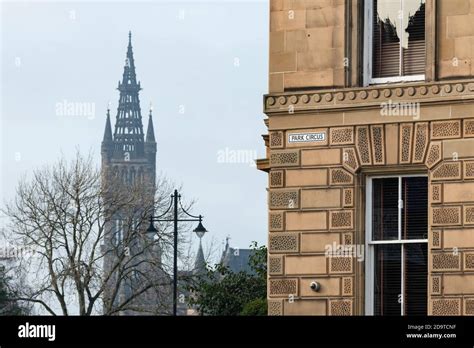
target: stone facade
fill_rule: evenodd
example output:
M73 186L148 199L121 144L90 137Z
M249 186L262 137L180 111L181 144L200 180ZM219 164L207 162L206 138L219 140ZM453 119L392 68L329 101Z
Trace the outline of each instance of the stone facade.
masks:
M344 21L345 9L343 0L337 1L328 0L314 1L293 1L281 0L279 1L270 1L270 73L269 78L270 92L281 92L285 89L292 88L302 88L308 86L318 87L325 86L344 86Z
M268 173L269 230L268 311L270 315L365 315L365 264L352 258L325 257L325 247L334 243L338 245L365 245L365 230L366 178L373 175L422 173L428 175L428 315L474 315L474 66L474 0L426 0L426 28L427 44L425 81L364 86L362 57L364 1L310 0L271 0L269 93L263 99L268 135L264 136L268 157L257 161L258 168ZM412 104L418 107L416 116L385 115L382 110L387 102ZM305 133L325 134L321 140L290 143L291 136ZM317 293L309 287L312 281L318 281L322 289Z

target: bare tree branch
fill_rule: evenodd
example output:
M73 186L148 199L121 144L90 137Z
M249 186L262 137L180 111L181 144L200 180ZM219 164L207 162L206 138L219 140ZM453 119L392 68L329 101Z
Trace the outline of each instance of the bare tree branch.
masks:
M17 187L15 199L1 210L10 220L8 236L12 243L35 250L34 256L22 258L16 266L16 272L26 274L35 280L20 289L19 300L36 304L52 315L68 315L77 311L81 315L97 314L100 307L106 316L128 311L161 314L169 313L170 303L171 261L173 242L172 223L158 223L160 235L152 239L144 233L148 225L150 215L161 214L168 208L173 187L165 177L159 177L154 188L142 183L123 183L118 176L104 179L105 174L94 166L91 154L85 158L77 152L75 159L69 162L62 158L55 164L35 170L31 178L21 178ZM189 225L181 224L179 238L179 255L184 265L190 257L184 254L190 243ZM122 227L122 235L118 237L114 227L115 219L120 216ZM149 299L147 303L156 302L155 308L141 305L143 296ZM124 288L129 292L124 297ZM192 206L186 203L186 210Z

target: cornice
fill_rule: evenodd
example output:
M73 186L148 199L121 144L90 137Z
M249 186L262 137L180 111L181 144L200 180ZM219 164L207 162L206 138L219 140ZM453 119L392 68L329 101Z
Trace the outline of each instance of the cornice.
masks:
M268 172L270 169L270 162L268 158L264 158L262 159L257 159L256 162L257 169L259 170Z
M360 88L339 88L335 89L273 93L264 95L264 111L267 115L274 114L289 114L313 111L317 112L326 111L340 111L369 108L380 108L381 103L393 102L402 103L438 104L462 102L469 100L474 100L474 79L464 79L427 83L423 82L396 84L376 85Z

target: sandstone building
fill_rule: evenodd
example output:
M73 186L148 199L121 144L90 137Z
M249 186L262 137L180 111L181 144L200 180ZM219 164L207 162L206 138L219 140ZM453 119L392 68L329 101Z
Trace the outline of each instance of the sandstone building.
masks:
M263 97L268 134L264 135L267 157L257 161L258 168L268 173L269 235L268 311L270 315L474 315L474 0L270 0L270 52L269 93Z

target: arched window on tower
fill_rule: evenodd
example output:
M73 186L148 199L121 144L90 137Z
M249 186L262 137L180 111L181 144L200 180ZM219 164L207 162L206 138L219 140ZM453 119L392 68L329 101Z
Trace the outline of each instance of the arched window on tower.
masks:
M124 168L122 169L121 178L123 183L127 182L128 178L128 174L126 169Z
M143 170L141 167L138 172L138 182L141 186L142 185L144 180L143 181L144 172L143 174Z
M132 168L130 172L130 182L131 184L135 184L136 180L135 182L136 178L136 173L135 168Z
M114 222L114 227L113 242L116 247L122 243L123 243L124 232L123 231L123 220L121 219L115 219Z

